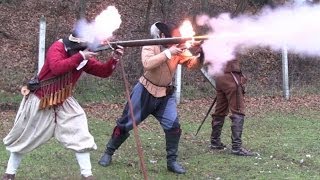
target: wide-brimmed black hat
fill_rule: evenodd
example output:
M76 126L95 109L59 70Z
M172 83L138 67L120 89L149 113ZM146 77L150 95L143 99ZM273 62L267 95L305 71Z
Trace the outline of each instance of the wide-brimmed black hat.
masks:
M172 34L173 26L172 26L169 24L161 22L157 22L152 25L151 24L150 33L153 38L160 38L160 34L162 33L164 34L166 38L168 38L172 37Z
M87 48L86 41L85 41L79 37L75 31L73 31L69 36L63 39L63 42L69 55L72 55L78 52L86 49Z

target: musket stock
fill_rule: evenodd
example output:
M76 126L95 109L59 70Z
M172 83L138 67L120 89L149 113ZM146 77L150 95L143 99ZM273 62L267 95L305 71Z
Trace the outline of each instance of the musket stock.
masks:
M193 40L196 41L200 41L207 40L208 38L208 36L196 36L192 37L177 37L169 38L151 39L141 39L135 40L119 41L109 42L109 44L107 45L100 46L94 49L95 52L111 49L114 47L118 46L117 45L125 47L134 47L138 46L155 45L177 44L185 43L187 41Z

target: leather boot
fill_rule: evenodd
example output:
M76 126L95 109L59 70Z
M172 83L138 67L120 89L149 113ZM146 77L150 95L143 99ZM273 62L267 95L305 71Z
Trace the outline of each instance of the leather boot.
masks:
M174 129L169 131L165 131L166 146L167 156L167 169L172 172L179 174L183 174L186 173L186 170L176 161L177 157L178 147L181 134L181 129L179 128Z
M117 127L115 127L111 138L108 142L106 146L106 147L105 151L103 155L100 159L98 163L100 163L98 164L105 167L109 165L110 165L112 160L112 156L116 150L120 147L123 142L128 138L130 134L121 130Z
M222 143L220 138L224 122L225 118L225 116L211 116L213 117L212 122L211 142L211 144L210 148L212 149L216 149L221 150L219 149L224 149L226 146Z
M232 148L231 153L235 155L244 156L252 156L255 154L242 147L242 142L241 138L243 129L244 120L244 116L239 114L233 114L230 118L232 123L231 127L232 135L231 137L232 141Z
M15 174L9 174L5 173L2 178L2 180L14 180L15 178Z

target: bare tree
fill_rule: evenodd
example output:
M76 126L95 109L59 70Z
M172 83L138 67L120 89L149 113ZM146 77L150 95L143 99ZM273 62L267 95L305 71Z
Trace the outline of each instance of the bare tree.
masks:
M163 20L166 21L170 18L169 15L171 14L172 10L174 7L173 8L174 1L172 0L159 0L160 5L161 13L163 16Z
M260 9L265 6L268 6L274 9L275 5L273 1L273 0L238 0L236 1L236 5L237 5L235 10L232 14L233 18L235 16L237 16L242 13L247 9L248 5L254 6L256 11Z
M150 19L150 15L151 9L153 2L152 0L148 0L148 3L146 12L145 19L144 28L142 29L148 29Z
M80 19L85 18L86 14L86 0L79 0L79 5L77 14L77 18Z

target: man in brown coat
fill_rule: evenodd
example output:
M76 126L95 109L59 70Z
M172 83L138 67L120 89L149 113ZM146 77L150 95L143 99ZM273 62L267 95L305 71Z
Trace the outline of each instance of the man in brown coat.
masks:
M245 115L244 96L244 86L246 79L241 72L239 60L236 59L228 62L224 70L224 73L218 75L214 77L216 84L216 89L217 103L215 109L215 111L212 115L213 120L212 121L211 146L212 149L224 149L225 145L221 141L220 137L225 118L229 114L229 110L231 113L230 117L231 121L231 130L232 148L231 153L236 155L245 156L250 156L255 155L249 151L242 147L242 143L241 136L243 131L244 119Z

